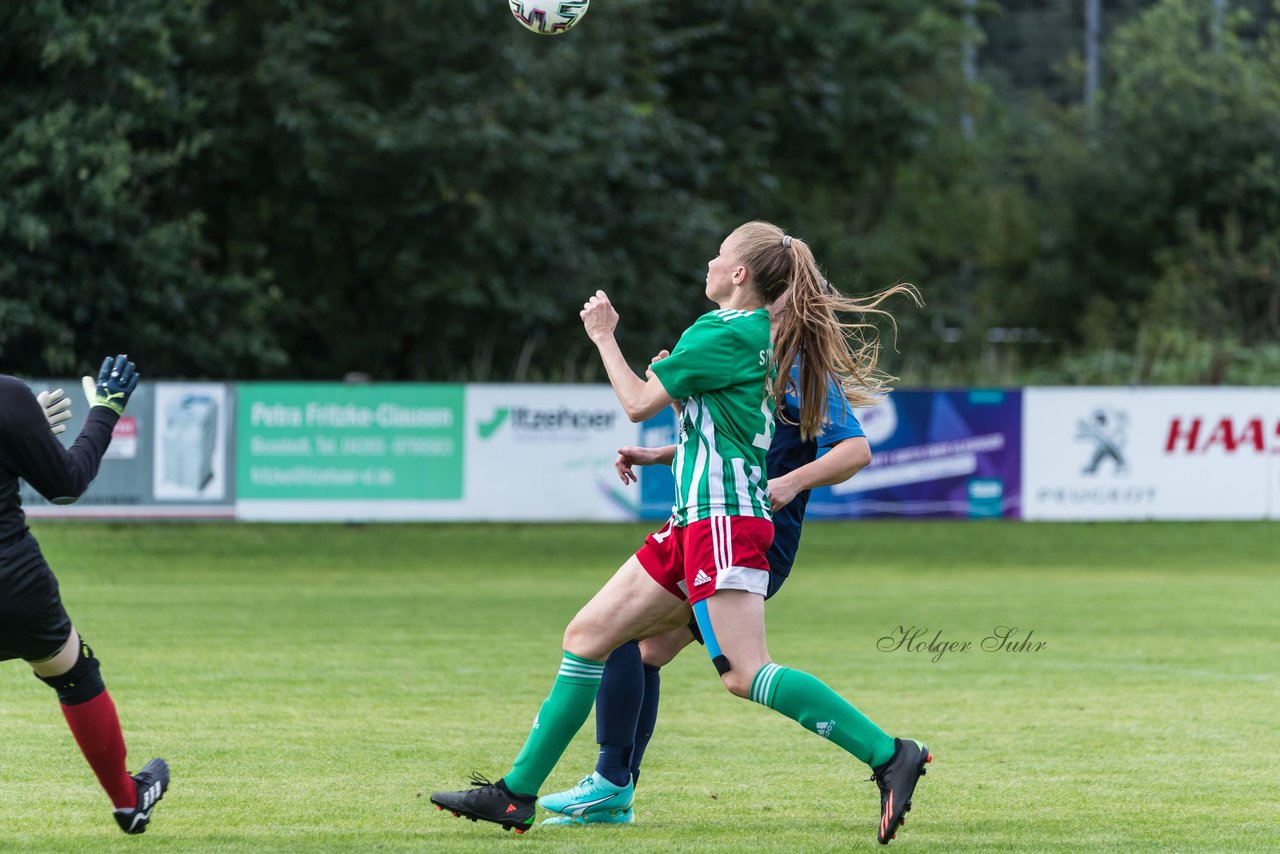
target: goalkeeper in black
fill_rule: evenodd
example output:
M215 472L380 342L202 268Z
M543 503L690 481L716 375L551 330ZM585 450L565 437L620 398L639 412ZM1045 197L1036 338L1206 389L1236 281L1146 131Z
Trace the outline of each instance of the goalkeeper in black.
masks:
M60 599L58 583L28 528L19 496L20 478L54 504L70 504L80 497L94 479L116 424L139 380L134 364L123 355L105 359L96 381L85 376L84 386L90 409L83 428L69 451L54 436L64 431L70 403L60 390L33 395L23 381L0 374L0 660L25 659L40 679L56 691L65 717L79 747L112 802L117 823L127 833L141 833L147 828L154 806L168 787L169 773L166 761L155 758L134 776L125 769L126 750L116 710L99 672L99 662L72 625Z

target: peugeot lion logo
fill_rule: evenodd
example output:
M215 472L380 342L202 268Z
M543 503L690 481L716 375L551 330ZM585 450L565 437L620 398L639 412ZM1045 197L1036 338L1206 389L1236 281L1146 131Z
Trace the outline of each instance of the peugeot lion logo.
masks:
M1098 408L1088 418L1078 421L1077 439L1094 442L1094 450L1092 458L1088 465L1082 470L1083 474L1092 475L1097 473L1104 461L1111 460L1114 466L1114 473L1121 474L1127 472L1127 465L1123 454L1123 450L1127 440L1127 414L1114 409Z

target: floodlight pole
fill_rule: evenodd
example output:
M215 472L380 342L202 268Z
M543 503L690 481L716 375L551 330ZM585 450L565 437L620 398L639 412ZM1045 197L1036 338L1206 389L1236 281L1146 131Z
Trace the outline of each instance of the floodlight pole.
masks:
M1091 125L1094 117L1096 92L1099 84L1100 64L1101 0L1085 0L1085 10L1084 50L1085 64L1084 101Z
M1213 0L1213 10L1211 26L1211 31L1213 43L1213 48L1215 53L1221 52L1225 26L1227 7L1227 0Z
M965 85L962 94L962 107L960 119L961 132L965 139L970 140L975 136L974 118L970 109L972 93L976 90L978 76L977 65L977 47L979 36L976 12L977 0L965 0L963 22L965 29L962 51L962 68ZM960 262L957 284L957 302L965 316L969 314L967 310L973 281L973 259L967 254ZM935 329L940 325L944 339L950 343L959 339L961 333L959 328L948 328L940 315L935 315Z
M962 133L966 138L972 138L974 134L974 119L969 107L969 97L977 82L977 67L976 58L978 31L975 11L977 0L965 0L966 11L963 18L965 33L962 56L963 74L966 85L960 121Z

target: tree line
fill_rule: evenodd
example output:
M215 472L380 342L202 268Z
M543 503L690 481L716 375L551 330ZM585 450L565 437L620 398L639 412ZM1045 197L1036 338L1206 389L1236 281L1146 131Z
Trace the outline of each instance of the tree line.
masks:
M833 284L855 294L910 280L923 291L926 307L896 306L898 332L885 328L886 366L907 384L1120 383L1274 383L1280 367L1280 69L1275 9L1235 6L1222 22L1197 0L1150 2L1108 33L1100 96L1089 106L1060 95L1079 63L1054 69L1055 82L1016 79L985 59L967 76L965 58L1008 35L1014 17L999 4L946 0L681 0L614 0L595 4L578 29L554 38L530 35L490 0L234 1L42 0L0 8L0 370L32 376L75 374L106 352L129 351L149 377L335 379L359 371L376 380L573 381L603 378L576 320L583 299L603 287L620 307L623 350L642 364L707 306L700 295L706 263L729 228L764 217L809 240ZM1073 2L1046 4L1046 22Z

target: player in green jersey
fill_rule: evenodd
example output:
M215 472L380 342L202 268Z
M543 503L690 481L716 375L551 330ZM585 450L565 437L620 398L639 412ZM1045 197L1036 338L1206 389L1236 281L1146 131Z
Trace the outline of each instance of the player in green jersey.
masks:
M883 794L878 840L887 844L902 821L930 753L921 743L889 736L826 685L809 674L772 663L765 644L764 605L773 532L764 468L777 402L784 397L789 379L778 377L774 362L791 365L799 358L800 428L806 439L817 435L827 418L827 386L839 381L851 405L866 403L884 388L876 367L876 338L859 336L852 348L846 334L866 327L840 323L836 310L884 314L877 305L898 287L863 302L831 295L807 245L766 222L749 222L732 231L708 265L705 293L719 308L700 317L682 336L668 357L652 365L646 381L631 370L614 337L619 317L602 290L588 300L580 315L628 419L644 421L674 402L681 413L674 469L678 489L672 516L578 613L565 631L559 674L512 769L494 784L478 776L468 792L435 792L430 799L441 809L522 832L533 825L538 791L591 710L607 656L620 644L687 624L691 608L724 686L732 693L770 707L833 742L871 767ZM771 343L769 307L785 293L786 299ZM600 796L627 798L621 789Z

